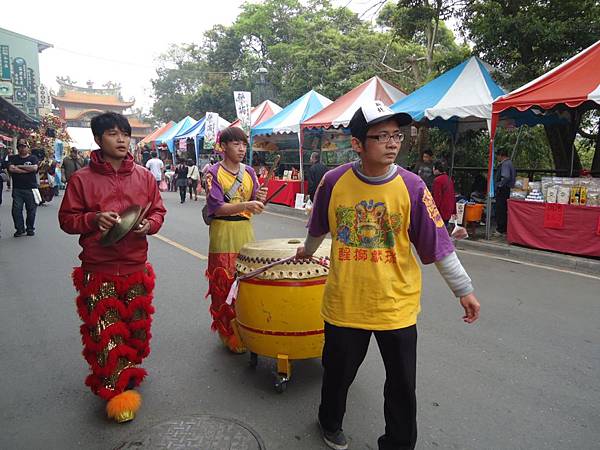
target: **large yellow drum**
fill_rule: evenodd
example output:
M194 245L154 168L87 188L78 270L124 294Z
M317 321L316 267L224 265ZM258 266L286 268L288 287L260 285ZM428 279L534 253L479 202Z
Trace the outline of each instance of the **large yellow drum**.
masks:
M324 337L324 325L320 313L322 298L328 270L323 265L307 260L275 265L256 277L241 281L235 306L236 316L234 327L244 345L251 353L251 364L256 365L257 354L277 359L278 377L275 387L279 392L283 391L291 375L291 360L321 357ZM303 241L299 239L273 239L246 244L240 251L236 266L239 275L246 274L275 261L294 255L297 248ZM330 240L325 240L314 256L328 261L331 244Z

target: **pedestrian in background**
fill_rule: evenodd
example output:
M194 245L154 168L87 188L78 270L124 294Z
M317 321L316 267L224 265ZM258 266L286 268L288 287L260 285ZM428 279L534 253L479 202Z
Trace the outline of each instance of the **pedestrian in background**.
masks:
M141 398L135 389L148 374L140 365L150 352L151 324L154 308L152 304L155 274L147 259L148 242L146 236L157 233L162 225L166 213L154 176L137 164L129 151L131 128L127 118L120 114L111 112L92 117L91 126L94 138L100 149L92 152L89 166L74 173L69 181L59 212L60 228L67 233L79 235L81 267L75 268L72 277L78 296L76 301L77 309L83 324L80 328L84 349L83 353L91 372L85 381L95 394L107 401L106 408L108 417L118 422L125 422L133 419L141 403ZM120 214L129 205L150 205L146 215L135 228L115 244L103 246L99 238L121 222Z
M156 152L151 153L152 159L148 160L145 166L151 172L155 179L158 187L163 178L164 166L163 160L159 159Z
M181 204L185 203L186 197L188 178L188 166L181 159L179 163L175 169L175 183L179 191L180 197L180 202Z
M495 193L496 195L496 217L497 229L495 235L503 236L507 233L508 215L508 207L507 202L510 196L510 190L514 187L516 179L516 171L506 148L501 148L498 152L498 167L496 173Z
M62 175L62 181L66 184L74 173L79 170L85 166L84 160L79 153L76 147L71 147L68 155L63 158L61 167Z
M37 157L31 154L30 148L28 142L24 139L19 139L17 143L17 148L18 154L8 156L8 171L12 179L12 214L15 230L14 237L29 236L35 236L35 221L37 205L33 190L38 190L37 174L39 161ZM26 212L26 220L23 219L23 206L25 206Z
M321 180L325 174L328 170L326 166L320 161L320 154L317 152L312 152L310 159L311 165L308 171L308 192L311 202L314 202L314 196Z
M433 166L433 153L430 149L425 149L422 153L419 161L415 164L414 171L425 183L430 192L432 189L434 179Z
M437 208L446 226L447 226L452 215L456 213L456 203L454 183L447 173L447 164L442 161L436 161L434 164L434 172L435 178L433 184L432 194Z
M198 201L198 192L197 192L199 177L200 179L200 172L197 166L192 159L188 159L187 162L188 170L187 179L187 183L189 190L190 201L192 198L192 193L194 196L194 201Z

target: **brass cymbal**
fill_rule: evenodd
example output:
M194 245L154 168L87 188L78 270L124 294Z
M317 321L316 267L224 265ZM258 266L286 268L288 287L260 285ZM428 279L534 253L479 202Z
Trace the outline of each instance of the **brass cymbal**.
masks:
M132 205L119 214L121 220L107 231L103 233L99 242L103 246L110 246L115 244L127 235L138 221L138 219L142 211L142 207L138 205Z

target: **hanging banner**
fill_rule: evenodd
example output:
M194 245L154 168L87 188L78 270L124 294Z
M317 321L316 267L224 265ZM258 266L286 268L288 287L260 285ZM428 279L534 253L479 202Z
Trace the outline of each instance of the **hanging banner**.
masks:
M5 80L11 81L11 73L10 54L9 45L0 45L0 79Z
M207 112L205 122L204 143L203 148L206 150L215 148L218 126L219 117L218 113L211 112Z
M243 91L234 91L234 98L236 110L237 117L240 121L241 127L247 135L249 135L251 126L251 92Z

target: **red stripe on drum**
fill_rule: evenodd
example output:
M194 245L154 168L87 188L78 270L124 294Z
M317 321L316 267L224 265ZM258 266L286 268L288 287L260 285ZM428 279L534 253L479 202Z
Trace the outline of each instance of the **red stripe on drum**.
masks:
M242 280L243 283L258 285L269 286L294 287L302 287L309 286L322 285L326 283L326 279L320 279L300 281L267 280L252 278Z
M279 336L309 336L323 334L325 329L316 330L300 331L295 332L291 331L287 332L288 331L282 331L262 330L249 327L243 324L238 321L237 324L240 327L248 331L255 333L264 335Z

